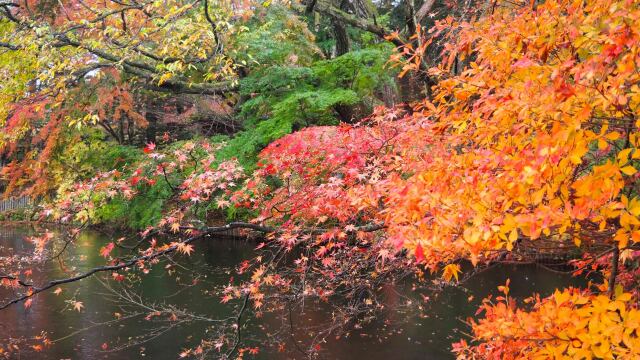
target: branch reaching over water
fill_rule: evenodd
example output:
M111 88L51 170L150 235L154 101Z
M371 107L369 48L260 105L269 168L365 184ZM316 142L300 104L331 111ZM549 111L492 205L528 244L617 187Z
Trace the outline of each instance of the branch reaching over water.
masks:
M0 310L6 309L10 306L27 300L42 292L46 291L58 285L76 282L102 272L109 272L116 271L133 266L138 263L155 259L174 252L182 246L189 244L208 235L225 232L234 229L248 229L264 233L282 232L278 228L243 222L233 222L222 226L212 227L190 227L186 226L179 228L182 230L195 230L200 233L195 235L162 250L146 255L132 258L126 261L114 265L110 265L95 267L88 271L72 277L57 280L53 280L40 286L35 286L31 284L20 282L20 285L31 288L27 293L8 302L0 306ZM356 228L357 231L363 231L367 232L376 231L384 228L384 225L378 224L370 224ZM321 234L329 230L327 229L308 229L300 232L310 234Z
M28 293L12 300L0 306L0 310L6 309L8 307L26 300L40 293L50 289L55 286L75 282L86 278L98 273L114 271L120 270L135 265L136 263L148 261L166 255L175 251L178 249L179 245L186 245L209 234L210 233L202 233L187 239L179 243L157 252L147 255L133 258L125 262L114 265L96 267L88 271L72 277L57 280L53 280L38 287L32 287Z

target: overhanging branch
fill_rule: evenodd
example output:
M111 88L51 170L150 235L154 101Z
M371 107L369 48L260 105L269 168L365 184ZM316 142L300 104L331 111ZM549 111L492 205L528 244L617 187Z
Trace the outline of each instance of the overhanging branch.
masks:
M135 257L123 262L113 265L95 267L85 272L72 277L57 280L53 280L39 286L22 282L19 284L30 288L27 293L12 300L0 306L0 310L6 309L12 305L25 301L40 293L47 291L55 286L75 282L89 277L102 272L112 272L127 268L139 263L155 259L174 252L182 246L187 245L208 235L225 232L234 229L243 228L265 233L281 232L278 228L243 222L233 222L223 226L213 227L181 227L182 230L196 230L202 232L166 248L147 255ZM358 227L354 231L361 231L370 232L383 229L385 225L379 224L370 224ZM328 229L307 229L299 232L307 234L320 234L325 233Z

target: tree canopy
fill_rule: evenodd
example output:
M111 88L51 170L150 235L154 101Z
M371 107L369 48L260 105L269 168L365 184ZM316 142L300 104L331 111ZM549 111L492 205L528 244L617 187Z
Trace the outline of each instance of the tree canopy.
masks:
M470 336L451 345L458 359L637 358L640 353L639 295L640 178L640 4L631 0L552 0L519 4L511 2L353 1L266 2L238 1L88 2L74 1L2 3L1 45L0 152L5 192L43 198L36 219L70 224L67 236L58 239L48 232L30 239L35 248L30 257L0 257L0 284L13 291L0 304L0 310L20 303L29 308L40 293L102 273L119 282L138 281L147 268L157 266L174 252L185 257L198 250L197 240L233 229L260 233L256 256L238 266L238 277L219 293L219 302L236 304L237 316L184 355L198 357L210 350L222 357L242 357L246 351L239 331L244 312L273 312L288 303L313 298L333 307L332 323L344 326L377 313L380 286L411 277L418 287L435 291L445 286L459 286L496 262L527 263L539 253L556 252L571 259L569 272L596 274L587 287L559 289L548 298L534 294L523 302L510 297L509 282L498 289L497 297L485 299L475 319L468 319ZM33 284L31 269L60 255L87 226L119 226L133 230L131 238L105 243L100 252L106 264L86 271L70 271L66 279ZM320 351L313 344L308 357Z

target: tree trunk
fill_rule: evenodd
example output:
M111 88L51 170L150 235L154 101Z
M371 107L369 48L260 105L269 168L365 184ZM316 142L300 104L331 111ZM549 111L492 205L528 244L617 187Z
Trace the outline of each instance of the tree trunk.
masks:
M409 36L416 34L417 30L417 23L415 13L415 4L414 0L405 0L405 14L407 29ZM421 39L418 37L418 41Z
M335 52L336 57L343 55L349 52L350 47L348 34L345 25L336 19L331 20L333 26L333 30L335 41L336 41Z
M156 114L152 109L148 109L146 115L146 119L148 123L145 134L146 134L146 143L156 143L157 129L158 116Z
M613 251L611 263L611 270L609 280L609 286L608 290L610 298L613 298L615 294L615 289L616 279L618 272L618 266L620 251L616 243Z
M347 28L345 23L339 19L335 18L331 18L331 22L333 26L334 37L336 41L336 45L335 50L336 50L335 57L340 56L346 54L350 49L350 41L349 36L347 32ZM351 4L346 0L340 0L338 7L341 11L346 11L348 6Z

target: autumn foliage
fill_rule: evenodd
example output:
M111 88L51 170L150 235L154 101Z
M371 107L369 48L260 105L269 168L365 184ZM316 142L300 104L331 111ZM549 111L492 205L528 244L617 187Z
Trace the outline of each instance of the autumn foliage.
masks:
M633 300L630 294L620 294L614 300L605 295L594 296L578 289L557 290L552 296L543 300L538 297L526 299L533 309L528 312L517 307L513 298L508 297L508 285L501 288L505 295L497 297L494 301L487 299L480 309L484 317L477 322L472 323L474 334L481 344L470 348L465 340L453 345L459 359L488 358L513 359L560 359L569 358L582 359L599 358L634 359L640 356L638 329L640 325L640 311L628 302Z
M432 38L447 32L441 63L431 67L425 75L437 80L429 98L410 105L376 108L372 115L353 124L308 127L274 141L260 152L256 170L248 175L236 160L222 160L216 156L222 145L205 141L189 141L172 148L146 144L144 158L134 165L103 172L63 190L41 215L66 222L90 223L114 199L131 201L148 188L163 182L171 191L162 217L140 235L146 240L150 232L173 234L180 239L159 244L154 239L136 251L143 261L172 250L188 255L195 249L188 237L211 229L202 225L202 212L215 211L250 217L250 223L242 226L269 234L257 248L269 247L274 257L261 256L240 265L239 274L251 274L244 280L232 283L223 291L222 302L249 300L257 312L279 307L277 298L308 296L328 302L331 297L366 298L351 315L357 316L376 307L371 295L385 282L392 282L411 271L423 282L426 271L448 285L458 282L467 263L476 268L498 262L523 260L522 243L555 246L580 254L573 264L576 273L590 272L598 278L585 289L560 289L547 298L534 295L523 303L509 297L509 284L500 287L501 295L484 301L475 320L470 318L471 337L452 346L459 359L636 358L640 355L640 313L638 309L638 243L640 239L640 195L638 187L640 155L640 4L631 0L549 1L529 7L493 6L480 18L469 23L448 18L439 22L425 35ZM123 85L116 99L101 101L95 113L134 117L131 96ZM38 108L24 108L17 103L7 125L17 137ZM402 47L403 55L392 60L421 62L430 41L425 38L424 46ZM113 242L100 249L102 256L117 265ZM282 254L294 256L286 272L276 269ZM152 76L157 83L169 81L174 75L169 71ZM37 166L10 167L6 169L30 169L36 177L42 175ZM35 137L34 142L45 142L40 157L48 151L48 141ZM49 238L34 239L41 249ZM7 279L4 286L16 288L16 283ZM145 261L133 262L142 269Z
M282 217L282 213L292 214L287 220L327 217L342 223L367 220L384 222L388 237L394 244L414 250L420 244L429 264L465 257L475 262L491 258L490 251L513 248L519 238L569 240L579 245L585 243L617 242L622 249L632 242L636 230L635 165L637 136L635 118L638 102L635 39L628 6L605 17L590 8L607 8L597 5L566 4L548 3L534 11L524 10L515 14L507 10L475 24L460 24L459 41L450 47L450 59L471 57L468 68L458 75L450 75L447 64L431 71L443 78L435 89L435 99L419 105L410 116L398 110L382 110L358 126L307 129L277 141L262 153L263 168L256 174L256 181L265 183L268 176L277 176L283 185L256 201L263 210L261 220ZM262 206L265 200L280 204L285 196L292 197L292 202L284 205L290 212ZM605 50L619 43L615 55ZM314 193L300 204L294 199ZM579 18L563 15L566 10Z
M476 23L441 22L435 31L457 27L455 38L446 48L447 62L429 72L442 79L433 90L434 99L419 104L411 115L395 110L382 110L358 126L307 129L277 141L262 153L263 166L248 187L262 189L252 201L262 212L259 221L275 221L290 226L329 224L343 232L366 223L385 224L384 240L397 250L407 248L418 262L434 271L444 265L446 279L457 278L459 267L450 266L466 258L474 264L490 262L517 248L521 240L569 243L585 248L614 246L622 251L622 261L635 263L634 243L639 240L640 210L637 187L639 80L640 9L633 1L548 1L534 9L500 10ZM461 358L475 354L481 357L560 356L635 357L638 350L634 323L637 311L629 293L623 293L614 301L603 295L567 289L548 299L538 299L530 313L504 301L485 305L486 319L472 326L479 345L459 354ZM454 61L469 64L459 73L451 73ZM614 274L595 292L607 290L607 282L624 275ZM546 328L550 324L558 325L557 331Z

